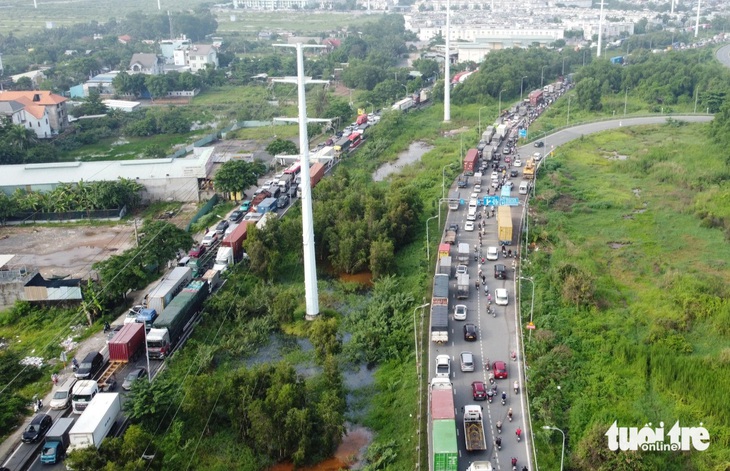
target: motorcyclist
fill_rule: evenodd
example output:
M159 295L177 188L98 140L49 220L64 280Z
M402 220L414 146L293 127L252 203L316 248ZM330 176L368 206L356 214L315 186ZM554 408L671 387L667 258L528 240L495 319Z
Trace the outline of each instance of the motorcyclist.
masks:
M502 426L502 422L501 421L497 421L496 424L495 423L498 433L501 433Z
M521 437L521 432L522 434L521 428L518 427L515 433L516 433L517 440L519 441Z
M507 396L506 394L507 393L503 391L502 393L502 397L501 395L503 401L505 401Z
M513 412L512 408L509 408L507 415L510 421L512 421L513 416Z
M513 384L513 387L516 394L518 393L519 389L519 385L517 380L515 380Z
M501 437L497 437L495 441L495 443L500 450L502 442Z
M511 462L513 467L516 467L517 463L517 459L516 457L512 457Z

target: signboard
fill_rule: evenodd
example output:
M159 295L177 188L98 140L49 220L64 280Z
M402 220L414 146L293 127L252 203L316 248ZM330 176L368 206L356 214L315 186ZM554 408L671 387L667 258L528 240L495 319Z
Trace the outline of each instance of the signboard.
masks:
M529 322L526 327L527 329L534 330L536 328L534 324L535 323Z
M527 130L525 129L520 129L519 132L519 137L523 138L527 136Z
M487 196L483 198L483 202L480 201L481 204L485 206L520 206L519 198L515 197L488 196Z

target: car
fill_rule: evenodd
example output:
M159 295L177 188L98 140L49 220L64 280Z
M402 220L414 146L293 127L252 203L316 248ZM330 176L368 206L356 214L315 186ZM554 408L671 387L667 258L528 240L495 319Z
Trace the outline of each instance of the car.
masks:
M44 437L46 433L50 428L53 421L50 415L43 413L39 413L33 418L31 422L26 428L22 435L21 441L25 443L33 443L37 442Z
M203 244L202 243L198 245L193 247L188 253L189 256L194 258L198 258L202 256L206 251L207 247Z
M500 174L505 171L507 167L505 165L501 164L502 165L499 165L497 169Z
M470 211L468 215L467 216L467 221L476 221L476 211L472 212Z
M533 156L536 161L540 161L542 157L542 154L539 152L537 152L533 154Z
M240 204L239 210L245 213L249 211L251 207L251 201L247 200L244 200L241 205Z
M508 305L508 293L506 289L500 288L499 289L495 289L495 303L498 305Z
M495 264L494 269L494 278L497 279L506 279L507 277L507 273L506 266L502 264Z
M244 221L257 221L261 219L263 215L261 213L253 212L248 212L244 218Z
M537 141L534 143L534 147L540 148L544 146L544 142L542 141Z
M468 269L466 265L461 264L457 266L456 271L456 275L465 274L468 272Z
M222 220L217 224L215 228L215 232L220 235L225 233L225 231L229 226L229 222L226 220Z
M464 325L463 329L464 333L464 339L467 341L476 341L477 339L477 329L475 325L470 323Z
M459 225L455 223L453 223L449 225L448 229L449 231L453 231L457 233L458 233L459 229Z
M439 377L448 378L450 377L450 357L447 355L438 355L436 358L436 372L435 377Z
M245 214L243 211L239 210L235 210L229 215L228 220L231 223L237 223L241 221Z
M475 184L474 187L474 193L478 193L477 194L481 192L481 185L479 184Z
M513 164L514 167L521 167L521 159L518 158L514 160L512 164Z
M474 221L467 221L464 226L464 230L467 231L474 231Z
M510 148L506 146L503 149L503 154L508 155L510 152Z
M508 164L511 162L511 158L508 156L504 158L504 162Z
M490 180L495 181L495 180L499 180L499 176L498 172L494 171L491 174Z
M506 187L510 189L511 191L513 184L513 182L508 180L503 185L503 187Z
M131 390L133 383L142 377L146 376L146 368L135 368L126 376L124 381L122 385L122 388L127 391Z
M477 200L478 202L479 197L479 193L475 191L470 195L470 201L473 200Z
M466 320L467 316L467 306L462 304L461 304L455 306L454 315L454 320Z
M487 396L486 390L487 391L485 382L479 381L475 381L471 383L472 389L473 400L477 401L486 400Z
M472 353L467 351L465 351L460 353L460 364L462 372L473 372L475 369L474 361L474 357Z
M213 231L207 233L204 237L201 242L201 244L207 247L214 245L216 241L217 242L219 235L217 232Z
M518 177L519 173L516 169L511 169L509 175L510 173L510 177Z
M506 364L504 361L495 361L493 364L493 372L495 379L508 379L508 374Z
M498 260L499 256L498 248L495 246L491 246L487 248L487 251L486 258L491 261Z

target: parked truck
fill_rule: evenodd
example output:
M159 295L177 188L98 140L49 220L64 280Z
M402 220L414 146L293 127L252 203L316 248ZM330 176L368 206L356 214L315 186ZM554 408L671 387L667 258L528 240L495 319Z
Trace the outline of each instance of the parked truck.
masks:
M458 452L455 419L453 392L453 387L448 378L434 378L431 383L431 414L430 414L432 437L431 449L433 466L430 468L434 471L458 471Z
M147 347L150 359L163 359L169 355L185 331L186 327L197 312L200 306L205 299L209 291L204 281L193 281L177 296L173 300L154 323L152 328L147 335Z
M114 389L116 385L116 373L126 365L129 361L135 361L140 356L145 340L145 325L141 323L125 324L114 336L108 343L109 359L109 364L98 380L99 388L103 391L108 391Z
M477 168L478 164L478 150L475 148L473 148L468 150L463 162L463 170L465 175L473 175Z
M448 340L448 307L449 285L449 275L445 274L435 274L434 279L431 309L431 335L432 341L439 343L446 343Z
M321 162L317 162L310 169L310 187L313 188L316 186L325 174L327 168L325 164ZM301 198L302 194L301 189L301 183L297 190L297 197Z
M463 420L466 448L467 451L482 451L487 449L483 424L482 409L480 406L474 405L466 405L464 408Z
M225 237L223 239L217 253L213 269L223 272L230 266L241 261L244 255L243 243L247 237L249 226L254 223L251 221L242 221L235 230ZM270 213L266 213L263 218L268 218Z
M501 245L511 245L512 241L512 235L513 231L512 227L511 206L499 206L497 214L498 234L498 238Z
M93 447L98 448L108 434L115 423L117 416L121 411L121 402L119 393L100 393L95 396L69 432L69 451Z
M155 309L157 313L161 313L167 305L192 279L192 271L190 267L177 267L154 288L147 294L147 308Z
M69 445L69 433L74 423L75 419L71 417L58 418L46 435L44 444L40 456L40 462L43 464L56 464L64 458Z
M458 254L457 259L459 264L468 265L469 263L470 248L468 243L462 242L458 244Z
M457 277L457 299L467 299L469 296L469 290L470 278L468 274L458 274Z

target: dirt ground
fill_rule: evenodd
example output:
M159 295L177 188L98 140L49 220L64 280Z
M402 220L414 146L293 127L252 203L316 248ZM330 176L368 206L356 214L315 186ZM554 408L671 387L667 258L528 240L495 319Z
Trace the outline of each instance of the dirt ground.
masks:
M51 227L9 226L0 228L0 253L16 255L9 263L10 267L26 265L29 269L37 268L46 279L52 276L69 276L73 278L84 278L88 276L94 263L131 247L134 242L134 225L130 223L113 226L96 227L68 226Z

